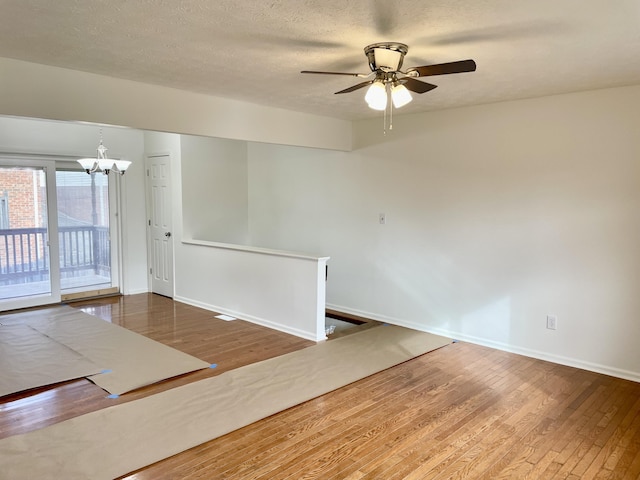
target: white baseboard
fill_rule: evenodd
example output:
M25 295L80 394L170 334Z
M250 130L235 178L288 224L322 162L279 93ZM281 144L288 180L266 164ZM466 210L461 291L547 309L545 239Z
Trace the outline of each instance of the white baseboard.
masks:
M133 295L147 293L153 293L149 291L151 290L145 289L135 289L131 290L125 290L123 291L123 295Z
M327 308L341 312L426 332L444 336L455 339L504 351L563 365L603 374L640 383L640 372L635 372L567 357L551 354L545 352L490 340L436 327L430 327L413 322L338 305L332 304L326 304Z
M316 342L327 339L325 338L317 339L315 332L308 332L294 328L241 312L214 305L207 304L202 302L185 297L177 296L173 300L183 303L198 307L210 311L227 315L259 325L263 326L285 333Z

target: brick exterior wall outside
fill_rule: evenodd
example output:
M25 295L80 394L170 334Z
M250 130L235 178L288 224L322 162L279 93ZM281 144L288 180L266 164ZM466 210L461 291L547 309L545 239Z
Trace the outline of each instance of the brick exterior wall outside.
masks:
M42 171L20 170L11 169L13 170L0 169L0 195L6 194L8 200L9 228L36 228L45 226L46 199L43 196L44 173ZM33 205L37 205L37 215L35 210Z
M0 169L0 194L8 200L8 209L9 229L30 228L39 228L45 226L46 199L43 195L44 191L43 185L45 180L44 172L35 170ZM20 271L40 265L44 265L46 251L42 235L25 235L21 237L0 237L0 263L4 274L13 271Z

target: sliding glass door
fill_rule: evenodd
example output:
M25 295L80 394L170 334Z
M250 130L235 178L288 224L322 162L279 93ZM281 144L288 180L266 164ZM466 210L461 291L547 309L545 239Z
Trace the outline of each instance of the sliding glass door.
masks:
M57 207L61 285L62 294L100 290L112 287L109 192L109 176L98 173L88 175L82 170L58 169L56 173Z
M88 175L72 160L40 160L36 158L0 157L0 311L57 303L61 301L118 292L117 221L115 204L118 178L100 173Z
M55 163L46 161L0 159L0 310L5 310L60 302L59 265L56 258L58 243L57 225L53 222L49 213L51 208L55 208L56 199L53 194L55 183Z

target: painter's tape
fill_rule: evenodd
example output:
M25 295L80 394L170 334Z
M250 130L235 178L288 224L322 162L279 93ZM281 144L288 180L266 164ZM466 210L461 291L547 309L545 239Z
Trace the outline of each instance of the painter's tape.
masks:
M113 370L111 369L105 369L101 371L100 374L105 374L112 373Z
M107 398L114 399L120 398L118 397L121 395L115 394L111 394L107 396Z
M217 367L217 364L213 363L215 364L212 364L208 367L211 369L213 369Z

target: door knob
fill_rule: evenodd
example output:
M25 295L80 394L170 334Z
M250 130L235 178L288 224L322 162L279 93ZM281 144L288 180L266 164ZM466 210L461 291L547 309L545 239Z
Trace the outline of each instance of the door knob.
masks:
M171 237L171 232L167 232L163 235L165 235L165 237Z

